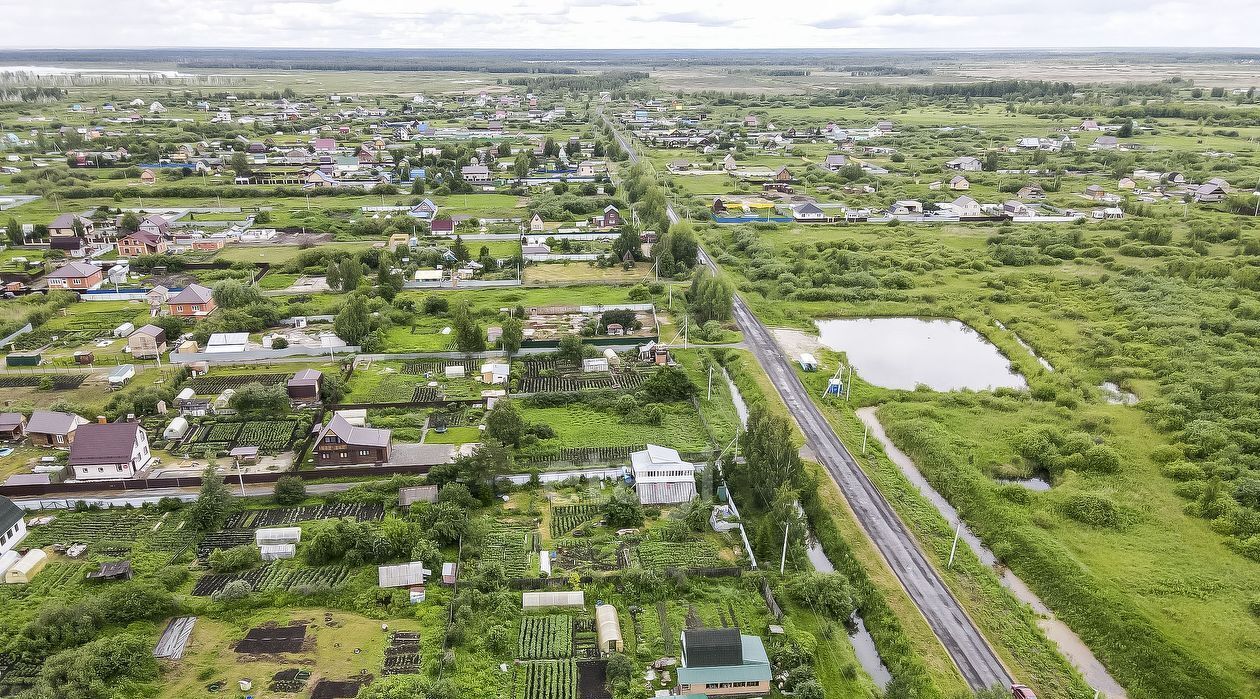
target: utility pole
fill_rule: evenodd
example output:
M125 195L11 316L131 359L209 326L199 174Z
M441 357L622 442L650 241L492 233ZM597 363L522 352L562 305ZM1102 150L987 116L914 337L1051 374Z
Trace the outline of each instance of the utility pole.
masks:
M955 557L955 555L962 525L961 516L959 512L959 519L956 526L956 529L951 548L951 552L947 564L947 568L952 567L952 563Z
M708 369L707 397L707 401L712 399L712 379L713 369L711 364Z
M869 424L864 423L864 431L862 445L862 455L865 456L866 454L867 443L867 439L869 431Z
M245 498L246 494L245 487L243 481L243 463L238 461L237 465L238 471L238 477L240 482L241 496Z
M853 366L849 364L848 381L848 386L845 392L846 403L850 400L852 386L853 372Z
M784 539L781 557L780 574L783 574L785 570L786 552L790 527L790 522L785 525L785 530Z

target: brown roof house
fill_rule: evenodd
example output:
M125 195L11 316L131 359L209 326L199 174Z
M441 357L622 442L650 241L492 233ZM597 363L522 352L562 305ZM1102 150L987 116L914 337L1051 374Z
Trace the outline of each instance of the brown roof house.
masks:
M186 287L174 295L168 298L168 306L171 315L183 317L202 317L207 316L215 310L217 306L214 302L211 289L194 283Z
M389 460L391 452L391 430L381 429L353 425L338 411L320 433L314 448L316 466L329 466L383 463Z
M88 423L79 428L79 436L71 446L68 464L73 472L73 478L82 481L119 480L133 477L147 466L151 459L147 434L143 427L137 422L121 422L109 423Z
M287 393L292 400L310 402L317 401L319 397L322 375L320 371L313 369L304 369L297 372L287 383Z
M12 441L20 440L25 434L27 420L23 414L15 412L0 413L0 439Z
M133 332L128 338L128 345L133 356L137 358L153 358L159 356L167 350L167 341L164 330L158 326L147 324Z
M74 236L90 238L95 235L95 226L92 220L76 214L67 213L57 216L48 226L49 235L53 237L68 236ZM75 226L76 221L82 226L82 234L76 234Z
M100 286L103 280L103 273L101 268L94 265L76 261L67 264L55 270L46 277L49 289L65 289L77 291L85 291L95 289Z
M167 244L160 234L138 231L119 239L117 245L120 257L132 258L148 254L161 254L167 251Z
M77 415L61 412L35 410L25 428L33 446L52 446L63 447L71 445L76 437L77 429L82 425L87 424L87 420Z

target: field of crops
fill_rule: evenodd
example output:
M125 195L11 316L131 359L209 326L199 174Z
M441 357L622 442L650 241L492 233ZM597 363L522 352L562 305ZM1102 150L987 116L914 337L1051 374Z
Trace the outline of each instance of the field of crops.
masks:
M528 557L526 547L526 531L520 528L496 525L487 538L482 554L482 560L487 561L495 561L501 563L507 576L512 578L524 576L528 565Z
M516 686L513 693L514 699L577 699L577 670L575 661L570 660L536 661L526 663L517 667Z
M579 526L599 516L600 505L592 503L587 504L563 505L553 507L549 530L552 537L560 537L575 529Z
M258 510L247 510L230 515L223 529L251 529L260 527L289 526L300 522L350 517L360 521L378 521L384 518L384 507L378 504L340 503L286 508L273 508Z
M197 558L205 561L214 550L230 548L255 543L255 534L252 530L238 529L225 529L208 534L198 543L196 552Z
M203 451L208 448L221 451L240 446L255 446L264 452L276 452L288 450L299 436L298 432L300 423L297 419L235 422L221 421L202 423L184 443L185 448L194 451Z
M98 512L64 513L56 515L56 519L45 525L30 528L28 536L24 541L24 546L41 547L56 544L70 544L77 543L94 544L102 541L131 542L142 536L152 533L162 516L155 512L128 510L107 510ZM164 523L164 527L175 528L173 523Z
M652 540L641 542L634 553L642 567L654 570L720 567L724 564L716 548L707 541L668 542Z
M413 361L405 363L402 370L404 374L427 376L444 376L445 368L449 366L463 366L467 375L476 375L480 370L480 360L433 360L431 361Z
M97 567L80 561L71 561L62 563L50 563L31 583L23 585L0 585L0 599L27 599L40 604L45 598L60 596L73 596L74 589L84 584L86 574Z
M67 390L77 388L82 384L87 377L87 373L76 373L72 374L38 374L18 375L12 374L0 375L0 388L38 387L46 375L52 379L52 390Z
M198 580L193 590L193 596L210 596L222 590L227 584L236 580L245 580L254 592L285 591L306 586L322 588L332 588L344 583L352 571L348 567L335 566L304 568L293 568L265 565L259 568L241 574L231 575L207 575Z
M243 386L252 383L259 383L265 385L284 385L293 375L289 373L260 373L256 374L209 376L197 377L188 381L186 386L192 388L197 395L217 395L228 389L238 389Z
M641 386L646 377L644 373L631 369L613 369L608 372L596 372L586 373L576 370L569 364L552 359L522 361L523 370L519 393L565 392L596 389L612 389L635 390Z
M573 618L566 615L547 615L545 616L528 616L522 617L518 643L518 659L530 660L567 658L572 656Z

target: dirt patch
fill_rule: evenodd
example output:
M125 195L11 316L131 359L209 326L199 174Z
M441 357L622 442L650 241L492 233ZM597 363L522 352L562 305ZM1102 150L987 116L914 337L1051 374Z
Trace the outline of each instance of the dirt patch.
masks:
M321 680L316 684L310 699L353 699L357 694L363 682L356 680L335 681L331 680Z
M251 629L243 640L237 643L235 649L237 653L254 654L281 653L296 653L302 651L305 639L306 624L281 627L259 627Z
M789 357L797 357L803 353L817 353L822 346L820 339L817 335L794 329L786 328L772 328L771 332L776 341Z
M577 662L578 684L578 699L611 699L611 695L608 691L606 674L607 660L589 660Z

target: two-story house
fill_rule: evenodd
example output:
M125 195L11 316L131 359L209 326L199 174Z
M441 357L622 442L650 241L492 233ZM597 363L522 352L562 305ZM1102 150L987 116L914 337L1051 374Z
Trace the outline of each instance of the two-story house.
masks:
M6 497L0 495L0 556L14 549L17 545L27 534L23 510Z
M703 628L684 630L681 635L682 659L676 672L678 684L677 695L702 695L708 697L763 697L770 693L771 670L767 652L760 637L741 634L738 628Z
M320 433L313 449L317 466L329 466L383 463L389 460L391 452L391 431L352 424L338 411Z
M133 356L141 359L157 357L166 352L167 346L167 338L163 329L150 323L136 330L127 338L129 347Z
M79 434L70 449L68 464L73 473L73 478L82 481L119 480L131 478L148 465L151 459L147 434L143 427L137 422L125 422L107 423L87 423L78 429Z
M167 242L161 235L143 231L136 231L120 239L117 244L119 257L132 258L148 254L164 254L167 250Z

